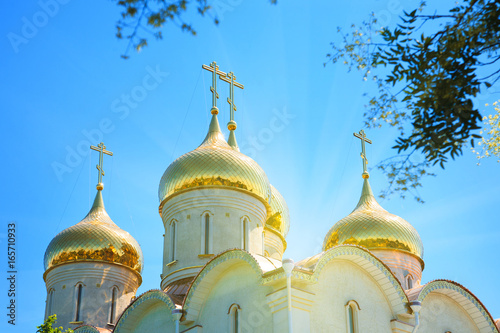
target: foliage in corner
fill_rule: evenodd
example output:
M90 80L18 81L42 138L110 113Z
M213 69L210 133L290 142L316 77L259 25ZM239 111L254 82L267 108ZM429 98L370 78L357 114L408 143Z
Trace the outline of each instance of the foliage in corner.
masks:
M38 326L37 327L37 333L71 333L75 332L73 330L68 328L67 330L63 331L63 327L53 327L53 325L55 325L57 321L57 317L55 314L50 316L46 319L42 325Z
M497 62L500 58L500 1L465 0L445 14L424 14L426 3L422 2L419 7L410 12L405 12L397 26L392 28L377 28L377 20L374 14L360 26L352 25L351 33L345 33L339 28L343 41L339 44L332 43L333 52L327 55L326 64L342 61L350 70L354 68L362 71L364 81L374 81L378 89L374 96L370 96L364 115L366 127L380 127L384 122L398 129L400 133L393 148L400 154L377 165L389 178L389 187L382 196L398 192L403 198L408 190L420 202L417 188L421 186L421 177L433 174L425 171L436 164L444 169L445 163L463 154L463 148L469 144L474 148L474 139L482 138L477 133L481 126L481 114L472 101L481 91L494 85L500 78L500 70ZM423 155L424 162L414 162L415 155Z
M497 162L500 162L500 101L495 101L492 105L494 108L494 113L483 117L483 123L484 127L480 133L482 136L481 140L478 144L479 148L475 149L475 148L472 149L473 153L475 153L478 159L480 160L486 157L493 157L497 158ZM480 164L478 161L478 165Z
M216 25L219 24L219 18L210 10L217 6L219 10L225 11L231 5L225 0L213 0L210 5L208 0L196 0L192 1L186 0L116 0L117 4L120 8L121 12L121 18L116 25L116 36L119 40L125 38L129 40L125 53L121 57L125 59L129 58L129 53L131 46L138 52L148 45L148 40L146 36L152 35L157 40L163 38L162 29L166 23L170 23L194 36L197 34L193 26L183 19L189 9L194 6L190 4L194 1L197 13L203 17L207 16L211 18ZM270 0L271 4L276 4L278 0Z

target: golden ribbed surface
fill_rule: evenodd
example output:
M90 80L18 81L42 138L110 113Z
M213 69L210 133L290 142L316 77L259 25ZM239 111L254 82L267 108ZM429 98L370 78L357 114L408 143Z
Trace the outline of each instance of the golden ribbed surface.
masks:
M101 261L121 264L131 268L140 274L143 266L143 257L141 249L136 240L127 232L119 228L110 218L104 208L101 191L98 191L93 205L90 211L87 215L81 222L62 231L51 242L46 251L44 259L44 264L45 270L60 264L69 262L86 261Z
M367 179L365 179L362 194L358 204L351 214L337 222L331 229L325 238L323 247L325 251L334 246L341 244L346 244L359 245L371 249L392 249L404 251L423 259L423 245L419 235L412 225L400 217L392 214L383 209L377 202L374 197Z
M174 161L167 169L162 176L159 187L159 198L161 205L166 198L179 191L200 186L226 186L239 188L253 193L269 203L271 194L268 178L260 166L252 159L229 146L220 131L217 116L213 115L208 134L202 144L196 149L183 155Z
M288 207L286 202L282 195L279 193L275 187L271 185L271 202L270 204L271 208L271 212L269 217L266 222L266 225L282 234L283 237L286 237L290 227L290 217Z

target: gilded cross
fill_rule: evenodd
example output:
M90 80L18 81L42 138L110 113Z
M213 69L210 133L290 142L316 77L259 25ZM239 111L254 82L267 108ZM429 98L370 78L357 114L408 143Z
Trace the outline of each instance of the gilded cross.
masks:
M113 153L107 150L106 151L106 146L105 146L102 141L97 147L91 145L90 147L91 149L99 152L99 164L96 166L99 171L98 176L98 189L100 186L102 190L102 176L105 175L103 168L103 155L106 154L113 157Z
M372 144L372 141L366 138L366 135L364 131L362 130L358 133L353 133L355 137L359 138L361 141L362 149L361 156L363 160L363 178L364 176L364 175L368 175L367 168L368 161L366 157L365 144L365 142Z
M211 85L210 90L212 93L212 111L217 111L215 114L219 113L218 112L217 104L217 100L219 96L217 92L217 75L226 75L226 73L219 71L219 67L214 60L209 66L205 65L202 65L202 68L211 72L212 72L212 87Z
M236 77L233 72L228 72L230 73L223 75L225 76L220 76L220 79L230 84L230 87L229 96L227 100L230 106L230 121L234 121L234 111L236 111L236 107L234 103L234 88L235 86L239 88L244 89L244 86L236 81Z

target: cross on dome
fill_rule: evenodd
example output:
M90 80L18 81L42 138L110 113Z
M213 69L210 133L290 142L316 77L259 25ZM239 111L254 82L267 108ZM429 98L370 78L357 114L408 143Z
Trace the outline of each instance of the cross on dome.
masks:
M211 72L212 72L212 87L211 85L210 90L212 93L212 106L211 113L214 114L218 114L217 101L219 97L219 96L217 92L217 75L226 75L226 73L219 71L219 67L214 60L209 66L202 64L202 68Z
M353 133L353 135L361 140L362 151L360 155L361 155L363 162L363 172L362 177L365 179L369 178L369 174L367 170L367 167L368 161L366 157L365 144L365 142L372 144L372 141L366 138L366 133L362 130L361 129L359 133Z
M244 86L236 81L236 77L233 72L229 72L228 74L222 75L219 76L220 79L230 84L229 95L227 99L228 102L230 106L230 120L228 124L228 129L232 131L236 129L236 123L234 120L234 113L237 109L235 104L234 103L234 88L235 86L239 88L244 89Z
M99 163L96 167L98 170L98 182L97 187L98 191L103 189L102 178L105 174L103 168L103 155L105 154L113 157L113 153L107 150L106 151L106 146L105 146L102 141L97 147L91 145L90 147L91 149L99 152Z

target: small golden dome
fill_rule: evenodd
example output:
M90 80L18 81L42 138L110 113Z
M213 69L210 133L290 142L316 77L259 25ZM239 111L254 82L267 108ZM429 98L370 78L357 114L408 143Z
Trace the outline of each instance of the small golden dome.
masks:
M361 197L356 207L351 214L337 222L330 230L324 240L323 249L325 251L334 246L344 244L359 245L369 249L386 249L402 251L416 256L423 264L423 245L419 235L412 225L400 217L392 214L383 209L376 201L371 189L367 178L365 178Z
M220 129L216 114L213 114L208 134L200 146L194 150L183 155L172 162L162 176L159 186L160 214L164 203L170 196L182 190L203 186L214 186L231 187L250 192L269 204L271 195L270 184L264 171L254 160L234 149L226 142Z
M271 201L270 205L271 209L269 217L266 222L266 226L271 228L277 231L285 238L289 230L290 226L290 217L288 207L286 202L282 195L278 191L274 186L270 185L271 187Z
M136 240L127 232L121 229L111 220L104 207L101 191L99 189L92 207L90 211L82 221L64 230L54 237L46 250L44 258L44 266L46 271L51 268L61 264L70 262L93 261L116 263L129 267L135 271L140 275L143 267L143 255L140 247Z

